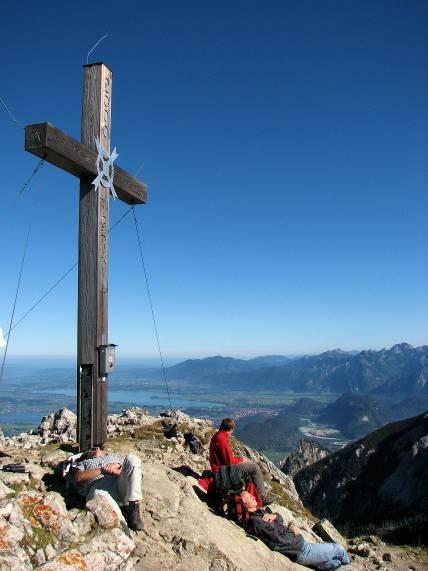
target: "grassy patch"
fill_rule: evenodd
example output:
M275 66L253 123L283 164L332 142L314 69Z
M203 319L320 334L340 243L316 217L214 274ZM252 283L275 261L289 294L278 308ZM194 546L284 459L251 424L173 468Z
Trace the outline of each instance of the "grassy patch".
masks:
M232 436L232 437L229 438L229 442L233 451L234 455L243 456L243 447L244 445L239 440Z
M205 433L205 435L199 437L203 445L205 446L209 443L211 439L217 431L217 429L216 428L212 428Z
M163 429L161 421L157 421L151 425L147 425L140 428L135 429L132 435L134 439L145 440L150 440L157 439L163 436Z
M400 551L404 551L403 552L415 557L415 558L428 564L428 547L426 546L411 546L405 545L399 547Z
M49 531L43 528L32 526L33 535L25 534L20 542L20 546L26 550L29 548L35 549L37 551L39 549L45 549L49 544L54 545L56 541L55 536Z
M8 487L12 489L14 493L12 494L8 494L8 496L14 496L18 494L23 491L34 490L39 490L39 482L35 480L28 480L30 481L23 482L19 482L10 484Z
M273 493L279 496L279 499L275 501L280 505L285 507L298 516L302 516L314 522L315 523L319 521L310 511L301 504L293 499L287 494L282 485L277 482L271 481L270 484L271 484Z

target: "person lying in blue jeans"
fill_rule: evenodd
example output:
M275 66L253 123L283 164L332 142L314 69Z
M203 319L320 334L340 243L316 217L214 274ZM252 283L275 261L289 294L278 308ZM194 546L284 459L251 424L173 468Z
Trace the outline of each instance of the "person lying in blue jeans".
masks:
M351 563L345 548L341 545L333 543L311 543L305 540L296 526L291 522L286 526L281 515L276 513L270 513L263 509L258 508L257 502L253 495L246 491L240 493L244 507L249 515L247 526L249 532L260 539L271 549L287 556L296 563L317 569L321 571L329 571Z

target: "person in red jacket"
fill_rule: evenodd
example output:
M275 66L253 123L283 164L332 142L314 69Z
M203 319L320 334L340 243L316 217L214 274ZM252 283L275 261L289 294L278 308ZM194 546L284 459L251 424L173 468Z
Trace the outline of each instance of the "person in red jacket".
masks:
M274 500L267 494L260 469L258 465L244 457L235 457L230 444L229 439L235 427L235 420L228 418L224 418L217 433L212 438L210 444L210 451L209 458L212 471L214 474L216 487L221 490L236 489L236 486L244 483L249 480L253 482L265 506Z
M229 441L230 434L232 434L236 424L234 420L229 418L224 418L218 431L212 438L210 444L210 453L209 457L211 468L213 473L216 474L222 466L228 465L232 465L248 461L248 459L241 457L235 457L231 448Z

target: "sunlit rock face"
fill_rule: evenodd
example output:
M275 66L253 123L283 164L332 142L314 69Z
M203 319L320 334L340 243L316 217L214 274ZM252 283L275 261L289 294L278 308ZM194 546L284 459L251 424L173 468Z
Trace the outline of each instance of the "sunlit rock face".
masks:
M284 461L280 463L280 467L283 472L289 476L294 477L296 473L303 469L328 456L331 452L311 441L305 439L301 439L297 448L294 452L287 457Z

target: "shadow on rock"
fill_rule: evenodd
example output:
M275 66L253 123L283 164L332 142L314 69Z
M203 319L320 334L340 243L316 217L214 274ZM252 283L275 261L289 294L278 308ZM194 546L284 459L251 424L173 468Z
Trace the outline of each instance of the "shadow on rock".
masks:
M60 494L63 498L65 502L66 506L68 510L73 508L84 509L85 505L85 499L81 496L70 486L68 486L65 480L55 474L46 474L42 479L48 492L54 491Z
M197 485L192 486L192 487L195 493L200 500L205 503L208 504L208 494L200 489Z
M202 478L201 477L201 476L188 466L184 465L181 466L172 468L175 471L185 476L190 476L196 479Z

